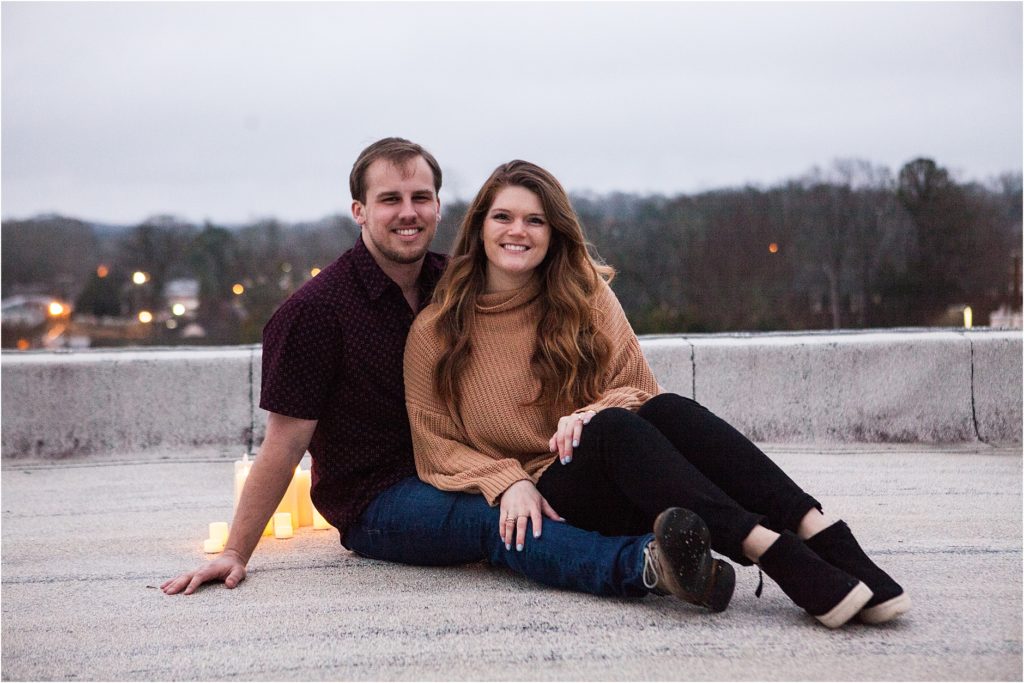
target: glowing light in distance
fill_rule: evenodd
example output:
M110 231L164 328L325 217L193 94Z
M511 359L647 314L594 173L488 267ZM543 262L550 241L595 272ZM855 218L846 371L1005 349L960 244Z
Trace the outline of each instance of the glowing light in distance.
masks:
M964 325L965 329L971 329L973 326L973 312L971 306L966 306L963 311Z
M18 350L26 350L30 348L30 344L28 340L23 338L19 338L17 342L17 346Z
M779 247L777 243L773 242L771 244L770 242L768 249L770 253L774 254L778 252L779 251Z
M239 283L235 283L232 287L232 292L236 295L240 295L244 293L245 289L243 285Z
M143 284L147 282L149 278L147 274L141 271L135 271L132 276L132 280L135 284L139 285Z
M58 302L54 301L49 304L48 309L50 315L55 317L63 314L65 310L64 306Z
M138 313L138 320L143 323L151 323L153 319L152 315L149 311L143 310Z
M321 271L322 270L318 267L314 267L310 270L310 274L312 277L316 277Z
M102 279L108 276L109 270L107 266L101 264L97 267L96 272L97 276Z
M184 305L180 303L177 303L172 306L172 313L177 316L181 316L185 313L186 309Z

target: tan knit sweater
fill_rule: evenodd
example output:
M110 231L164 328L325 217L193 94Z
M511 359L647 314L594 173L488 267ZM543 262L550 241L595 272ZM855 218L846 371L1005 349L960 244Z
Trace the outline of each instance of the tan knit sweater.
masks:
M602 282L594 302L613 348L601 399L590 405L543 407L526 405L538 395L541 383L532 373L530 364L535 348L536 325L539 318L539 283L535 280L522 289L479 296L470 362L458 385L460 403L458 412L440 399L433 389L433 372L443 348L432 322L438 306L428 306L414 322L407 341L404 362L406 398L418 474L422 480L442 490L482 493L492 506L510 485L525 478L535 482L557 456L548 450L548 441L555 431L559 417L579 411L619 407L636 410L658 392L657 384L618 301L608 285Z

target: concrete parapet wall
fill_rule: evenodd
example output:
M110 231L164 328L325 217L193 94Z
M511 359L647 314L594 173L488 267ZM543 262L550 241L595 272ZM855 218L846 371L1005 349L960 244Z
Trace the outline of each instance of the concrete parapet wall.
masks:
M663 387L699 401L755 440L765 442L1022 442L1022 338L1020 332L984 331L877 331L840 333L669 336L641 337L642 348ZM258 408L261 350L252 346L223 348L4 353L0 365L2 388L2 456L64 457L102 452L216 446L250 449L262 442L267 415Z
M237 444L242 449L252 440L254 407L251 369L260 352L257 346L206 349L46 352L3 355L0 370L2 388L2 456L66 457L91 453Z

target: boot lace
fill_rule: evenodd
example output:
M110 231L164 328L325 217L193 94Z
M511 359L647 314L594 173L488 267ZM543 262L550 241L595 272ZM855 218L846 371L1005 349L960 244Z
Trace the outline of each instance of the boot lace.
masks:
M655 590L660 580L658 573L659 558L657 545L653 542L647 544L643 551L644 562L643 573L643 582L646 588L650 590Z

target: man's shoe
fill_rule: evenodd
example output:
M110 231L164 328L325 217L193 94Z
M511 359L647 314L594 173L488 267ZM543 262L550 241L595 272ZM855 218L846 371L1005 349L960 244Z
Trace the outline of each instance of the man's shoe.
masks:
M786 531L761 555L758 561L760 568L773 579L790 599L829 628L838 628L856 615L872 597L872 591L855 577L823 560L792 532Z
M671 594L689 603L704 606L714 613L725 610L731 599L735 585L735 573L733 567L723 560L713 559L709 547L709 532L705 523L698 515L686 509L675 507L666 509L655 519L654 528L655 540L651 541L644 550L643 580L646 587L659 595Z
M887 622L908 611L911 605L910 599L901 586L875 564L865 553L853 535L846 523L840 520L806 540L805 544L824 560L861 580L873 591L874 595L857 616L864 622L875 624Z

